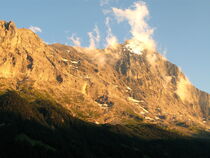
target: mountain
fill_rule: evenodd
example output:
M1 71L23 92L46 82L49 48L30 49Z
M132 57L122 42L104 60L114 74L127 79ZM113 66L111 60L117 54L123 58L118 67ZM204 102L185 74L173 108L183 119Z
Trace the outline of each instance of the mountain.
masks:
M131 154L135 157L190 157L195 156L208 157L209 153L206 149L210 143L209 138L209 119L210 95L195 88L177 66L171 63L159 53L145 50L138 54L129 45L130 41L103 49L94 49L74 47L58 44L49 45L42 41L35 33L27 29L18 29L13 22L0 21L0 114L0 125L2 140L0 147L5 151L0 157L5 157L15 155L26 156L30 153L36 153L33 157L42 157L46 155L54 157L125 157ZM12 148L14 153L6 152L8 148ZM23 154L24 148L29 151ZM194 147L194 151L190 151L190 147ZM202 150L199 144L203 144ZM8 133L8 137L3 136Z

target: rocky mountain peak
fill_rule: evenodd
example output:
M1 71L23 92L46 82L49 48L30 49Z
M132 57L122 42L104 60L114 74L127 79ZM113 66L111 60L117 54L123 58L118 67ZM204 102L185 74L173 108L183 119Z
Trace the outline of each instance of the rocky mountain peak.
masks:
M114 48L107 48L103 50L79 48L59 44L47 45L34 33L30 30L26 29L18 29L13 22L0 21L0 79L1 81L0 90L12 89L20 92L24 95L30 95L32 99L38 94L54 100L71 112L73 116L91 122L103 124L106 123L116 124L130 122L137 122L141 121L177 129L185 129L191 126L200 126L203 128L208 128L210 100L209 94L202 92L193 86L177 66L171 63L157 52L151 52L144 50L135 49L138 44L131 45L124 44Z
M5 21L0 21L0 27L1 31L7 31L5 30L10 31L15 31L16 30L16 26L14 22L12 21L7 22Z
M9 21L11 22L1 21L0 22L0 43L3 44L8 40L12 40L16 35L16 27L14 23L15 22Z

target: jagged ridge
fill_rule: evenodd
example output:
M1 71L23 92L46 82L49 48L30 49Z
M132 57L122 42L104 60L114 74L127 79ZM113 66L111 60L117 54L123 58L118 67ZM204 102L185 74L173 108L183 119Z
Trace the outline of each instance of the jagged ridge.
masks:
M87 121L102 124L107 123L116 124L139 123L143 122L155 124L164 127L181 131L187 134L196 132L196 128L208 129L209 109L210 98L208 93L202 92L194 87L177 67L168 61L157 52L150 52L145 50L141 55L134 54L131 50L127 49L126 44L120 44L115 48L107 48L102 50L71 47L59 44L47 45L35 34L31 31L26 29L17 29L13 22L0 21L0 62L1 92L7 89L11 89L19 91L25 95L30 95L31 99L35 98L39 94L43 95L47 98L51 98L70 111L72 115Z

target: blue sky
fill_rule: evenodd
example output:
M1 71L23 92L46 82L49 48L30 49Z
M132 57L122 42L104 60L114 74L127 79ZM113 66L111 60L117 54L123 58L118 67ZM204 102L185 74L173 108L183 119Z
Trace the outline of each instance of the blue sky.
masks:
M153 36L157 44L160 51L167 51L166 57L172 62L181 67L183 71L194 85L199 88L210 93L210 0L145 0L150 13L149 24L155 31ZM104 45L104 41L106 34L105 19L108 15L112 18L111 25L113 34L118 37L119 41L122 42L130 37L129 30L129 25L125 22L118 24L112 13L104 14L104 12L110 11L112 7L125 9L132 5L137 0L103 0L106 4L102 5L102 0L21 0L14 0L6 1L0 0L0 16L2 20L13 20L19 28L28 28L31 26L36 26L41 28L42 32L38 32L39 36L45 41L49 43L66 43L70 45L72 44L68 38L74 33L81 38L82 46L89 46L89 41L87 33L93 31L94 26L97 25L99 29L101 38L102 40L99 46L101 49Z

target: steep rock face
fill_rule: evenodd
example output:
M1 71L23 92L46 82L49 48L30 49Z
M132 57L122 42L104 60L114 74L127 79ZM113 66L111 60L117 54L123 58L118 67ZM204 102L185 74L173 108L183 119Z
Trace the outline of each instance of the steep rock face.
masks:
M47 45L35 34L31 31L26 29L17 29L13 22L0 21L0 88L2 91L6 89L15 89L27 95L37 96L37 92L47 97L55 100L69 110L75 116L85 120L97 123L125 123L143 121L185 130L186 127L197 126L208 128L208 124L210 95L197 89L191 84L178 67L168 61L158 53L145 51L140 55L134 54L131 50L127 50L126 43L115 48L107 48L103 50L94 50L83 48L72 47L59 44Z
M117 70L120 74L121 79L129 86L130 97L142 101L142 105L147 109L153 114L157 113L156 114L156 118L164 116L174 123L178 121L183 121L190 124L192 120L195 121L198 119L202 122L202 118L204 120L208 119L208 113L209 103L210 99L208 94L199 90L194 87L177 66L171 63L157 53L144 52L144 55L139 56L129 53L129 58L127 52L123 52L125 53L120 60L121 64L117 66ZM125 62L128 58L130 61Z

